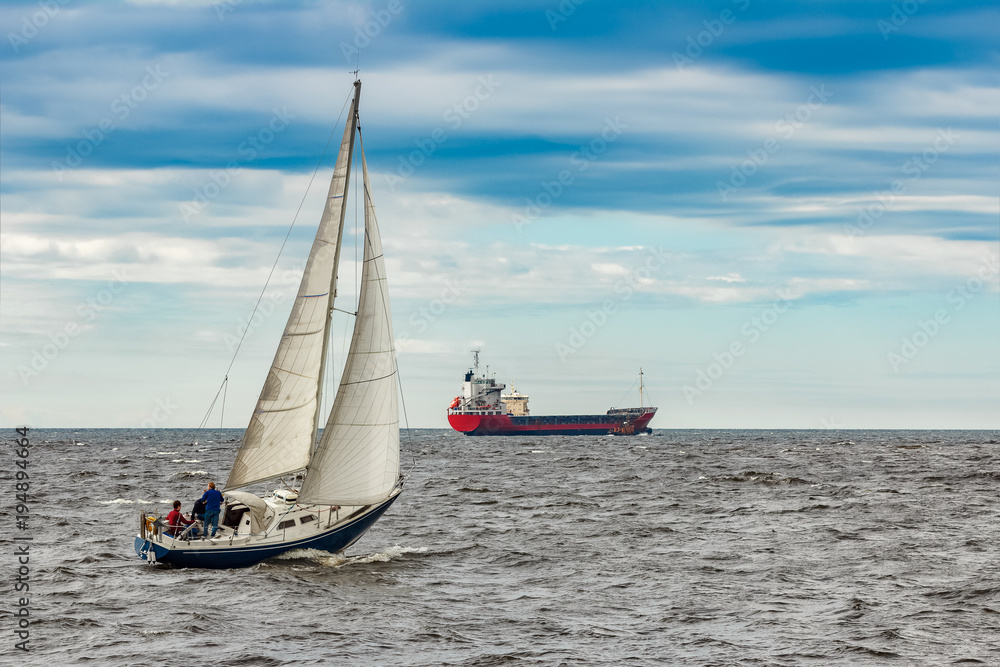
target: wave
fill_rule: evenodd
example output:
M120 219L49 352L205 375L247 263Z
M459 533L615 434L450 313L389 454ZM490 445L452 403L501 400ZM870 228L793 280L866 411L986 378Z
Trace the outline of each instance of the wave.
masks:
M364 564L376 562L388 562L410 553L427 553L427 547L404 547L396 545L377 553L352 556L346 556L341 552L334 553L316 549L295 549L284 553L274 558L276 560L311 560L328 567L339 567L352 564Z
M111 505L112 504L156 504L156 501L143 500L141 499L137 500L133 500L121 498L116 499L107 501L99 501L99 504Z
M188 477L192 477L203 476L208 475L208 472L203 470L196 470L194 471L182 471L174 475L171 479L178 479Z
M427 553L427 547L404 547L397 545L385 549L385 551L373 554L366 555L352 556L346 560L350 563L360 563L387 562L407 554L414 553Z
M331 552L311 548L309 549L297 549L291 550L274 557L275 560L317 559L320 558L327 558L331 556Z
M749 470L734 475L722 476L715 476L708 478L700 475L699 479L707 479L718 482L748 482L765 485L809 485L814 483L796 476L785 476L780 473L764 472Z

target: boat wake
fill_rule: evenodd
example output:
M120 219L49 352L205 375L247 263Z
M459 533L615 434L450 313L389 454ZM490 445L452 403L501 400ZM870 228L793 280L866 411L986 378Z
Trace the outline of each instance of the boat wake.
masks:
M277 556L274 560L289 560L300 559L311 560L327 567L342 567L347 565L372 563L377 562L388 562L399 558L407 554L416 553L427 553L427 547L404 547L396 545L377 553L346 556L341 552L333 554L329 552L315 549L296 549Z
M403 547L396 545L382 552L373 554L353 556L347 558L345 563L356 564L360 564L376 562L387 562L398 558L404 555L412 553L427 553L427 547Z

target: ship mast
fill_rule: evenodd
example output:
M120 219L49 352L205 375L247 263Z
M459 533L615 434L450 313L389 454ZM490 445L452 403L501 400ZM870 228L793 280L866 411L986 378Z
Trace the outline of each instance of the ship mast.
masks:
M644 407L643 406L643 372L641 368L640 369L639 387L640 391L640 408Z

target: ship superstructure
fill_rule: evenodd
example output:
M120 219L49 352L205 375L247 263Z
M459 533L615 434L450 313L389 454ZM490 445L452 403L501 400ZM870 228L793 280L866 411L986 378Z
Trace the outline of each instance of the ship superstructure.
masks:
M529 416L528 401L529 397L517 391L512 382L510 393L501 395L501 400L505 407L508 415L513 416Z

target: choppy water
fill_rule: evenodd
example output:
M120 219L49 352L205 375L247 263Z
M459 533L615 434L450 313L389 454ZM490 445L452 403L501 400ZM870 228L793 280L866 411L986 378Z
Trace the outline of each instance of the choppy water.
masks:
M405 444L404 467L413 466L402 498L346 556L303 551L244 570L212 571L146 566L132 552L138 510L179 497L187 510L209 478L223 477L240 432L164 430L32 430L31 653L14 653L10 611L15 594L4 584L0 654L21 664L322 665L876 665L1000 664L1000 573L997 524L1000 464L998 432L810 431L661 431L645 437L468 438L445 431L419 431ZM5 456L0 503L1 569L16 569L10 538L14 531L11 457Z

